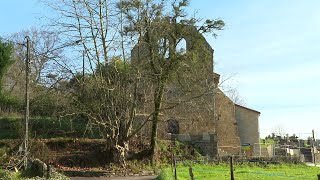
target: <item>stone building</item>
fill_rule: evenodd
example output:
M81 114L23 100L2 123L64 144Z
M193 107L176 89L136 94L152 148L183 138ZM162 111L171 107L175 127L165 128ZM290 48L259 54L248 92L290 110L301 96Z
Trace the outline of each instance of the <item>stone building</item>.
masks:
M259 151L259 120L260 112L237 104L235 103L228 97L218 88L216 88L215 95L216 130L215 133L217 134L218 142L218 147L220 154L239 154L243 151L241 150L242 145L246 145L251 147L251 155L255 155L253 151ZM216 74L216 79L218 79L220 75Z
M185 41L185 46L187 61L183 62L187 65L177 70L177 76L182 77L178 80L173 77L167 84L165 91L164 98L164 102L186 102L181 105L169 109L165 111L161 112L158 135L161 138L168 138L168 134L180 141L187 142L200 147L206 155L214 157L218 155L231 154L242 154L241 143L248 143L253 144L259 142L259 133L258 118L260 113L256 111L236 104L221 91L218 87L220 76L213 71L214 67L214 51L204 37L199 33L195 27L185 26L181 26L178 38ZM148 61L149 55L146 43L141 42L134 47L131 52L131 62L142 67L145 65L144 61ZM148 124L142 129L142 133L149 134L152 127ZM164 38L158 34L153 36L155 41L160 42ZM145 107L143 111L140 109L141 114L149 114L151 110ZM182 80L185 87L189 91L182 91L180 85ZM173 40L169 38L167 43L172 44ZM198 58L198 61L193 61L193 58ZM193 65L192 62L198 62ZM190 54L194 56L187 56Z
M235 104L235 115L237 122L238 130L240 138L240 142L242 145L246 144L251 146L252 148L253 146L253 155L257 155L259 153L256 151L260 151L260 147L259 142L260 144L259 129L259 121L258 121L260 114L261 113L257 111L240 105Z

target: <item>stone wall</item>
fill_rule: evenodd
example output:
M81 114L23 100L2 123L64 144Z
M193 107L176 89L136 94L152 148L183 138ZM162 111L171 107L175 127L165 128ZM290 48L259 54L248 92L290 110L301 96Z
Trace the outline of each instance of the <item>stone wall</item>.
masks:
M179 66L170 76L166 84L165 91L163 98L163 110L160 116L158 134L158 138L166 138L171 130L168 122L177 121L178 134L202 135L204 133L213 134L217 135L216 139L217 145L222 153L233 154L241 154L240 138L238 130L238 123L236 119L236 115L235 105L220 89L216 89L219 82L219 75L213 72L213 49L201 34L197 32L197 28L190 26L178 25L179 29L179 34L176 38L186 40L186 54L182 55L178 61L184 66ZM141 44L137 44L132 50L131 62L139 65L138 67L144 68L140 71L150 76L148 78L154 78L151 71L145 71L145 66L150 68L147 63L150 59L148 51L148 45L142 41ZM176 41L165 35L165 30L157 30L152 35L151 41L157 42L165 37L169 41L169 45ZM148 104L143 110L138 108L138 112L146 116L152 112L153 104ZM150 135L151 127L150 121L143 129L141 134ZM151 89L144 93L152 99L152 94L154 85L151 83L144 86ZM170 58L173 49L171 47L168 59L165 59L170 62ZM153 99L146 100L152 102ZM156 65L161 67L161 64ZM174 105L174 108L169 108Z
M259 143L259 123L258 119L260 115L260 112L254 110L238 105L236 105L235 108L235 112L239 130L239 134L241 142L241 144L248 143L251 145L253 145L257 143Z
M214 119L213 100L213 95L206 95L197 98L185 103L178 106L173 109L163 112L161 119L163 119L165 124L167 124L167 120L173 119L179 121L180 134L184 134L188 133L193 135L205 133L214 133L215 129Z
M165 138L169 131L168 122L177 120L179 128L179 134L185 134L196 135L204 133L215 134L214 113L214 96L213 67L213 50L204 37L198 32L196 27L177 24L172 24L172 29L178 27L179 34L176 38L179 40L184 39L186 42L186 53L175 60L180 62L180 65L175 67L168 80L164 91L162 109L167 109L160 112L160 115L158 133L158 138ZM150 70L148 47L147 43L141 42L131 50L131 62L137 64L141 67L142 77L147 76L148 80L156 77L151 74L155 72ZM164 38L166 38L171 46L175 40L166 35L166 30L159 32L155 31L151 39L156 42ZM153 111L153 104L146 104L144 109L140 108L137 111L145 117ZM146 102L152 102L152 100L155 85L151 83L144 86L151 89L145 93L150 99ZM142 130L143 134L150 134L151 128L151 121ZM173 60L169 56L168 62ZM157 68L161 66L161 64L156 64ZM169 48L171 57L172 49ZM174 109L170 107L175 106Z
M203 156L206 156L211 158L215 158L217 155L217 138L215 134L202 133L204 134L194 135L185 134L173 135L171 136L172 140L177 140L184 143L185 142L190 144L199 149Z
M240 138L239 138L237 122L235 116L235 106L233 102L219 89L217 89L216 96L215 95L216 117L216 122L217 126L216 129L218 144L219 149L220 149L225 152L233 154L240 154L241 150L240 143Z

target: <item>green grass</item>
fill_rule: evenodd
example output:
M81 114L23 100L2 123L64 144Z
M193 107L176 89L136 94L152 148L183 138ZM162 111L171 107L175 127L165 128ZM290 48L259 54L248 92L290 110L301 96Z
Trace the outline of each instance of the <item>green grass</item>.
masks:
M261 146L265 148L269 146L270 145L277 144L275 140L274 139L270 139L269 138L265 139L265 144L261 144ZM263 143L263 139L260 138L260 143Z
M234 173L235 179L245 179L243 180L252 179L266 180L283 179L300 179L309 180L317 179L317 174L320 174L320 167L313 167L302 165L289 165L269 165L265 167L253 166L244 165L242 166L235 166L235 171ZM201 165L197 164L192 166L195 179L200 180L210 180L214 179L225 180L230 180L230 170L228 165ZM184 166L180 164L177 167L177 174L179 180L190 180L189 167ZM171 168L166 168L162 170L158 180L169 180L173 179L173 174Z

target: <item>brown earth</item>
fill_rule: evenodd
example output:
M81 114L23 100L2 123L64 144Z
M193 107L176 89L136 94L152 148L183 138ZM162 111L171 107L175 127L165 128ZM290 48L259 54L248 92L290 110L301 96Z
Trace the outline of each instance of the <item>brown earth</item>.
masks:
M63 171L67 176L91 176L95 177L100 176L146 176L156 174L153 170L146 171L145 169L148 163L148 157L139 157L140 161L136 160L128 161L128 166L124 169L113 164L112 163L112 153L106 149L106 145L105 140L99 139L87 139L65 138L57 138L53 139L42 139L34 140L30 142L31 145L30 150L33 157L40 159L47 164L51 165L59 171ZM10 149L10 155L16 154L21 143L19 140L0 140L0 148L3 147ZM146 139L144 142L140 139L133 139L130 143L131 156L135 153L147 149L148 145Z

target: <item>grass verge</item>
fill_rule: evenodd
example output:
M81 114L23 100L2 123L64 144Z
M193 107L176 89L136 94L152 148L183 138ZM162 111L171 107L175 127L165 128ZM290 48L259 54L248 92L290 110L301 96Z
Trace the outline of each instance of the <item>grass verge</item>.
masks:
M310 179L317 179L317 174L320 174L320 167L311 167L303 165L298 165L284 164L282 165L268 165L264 167L256 166L247 166L249 165L237 166L235 168L234 175L235 179L256 179L263 180L286 179L302 179L306 180ZM192 166L195 179L202 180L210 180L214 179L225 180L230 180L230 170L228 164L220 165L204 165L196 164ZM189 173L189 169L190 168L178 163L177 170L177 175L179 180L185 180L190 179ZM157 180L169 180L173 179L173 173L171 168L164 168Z

